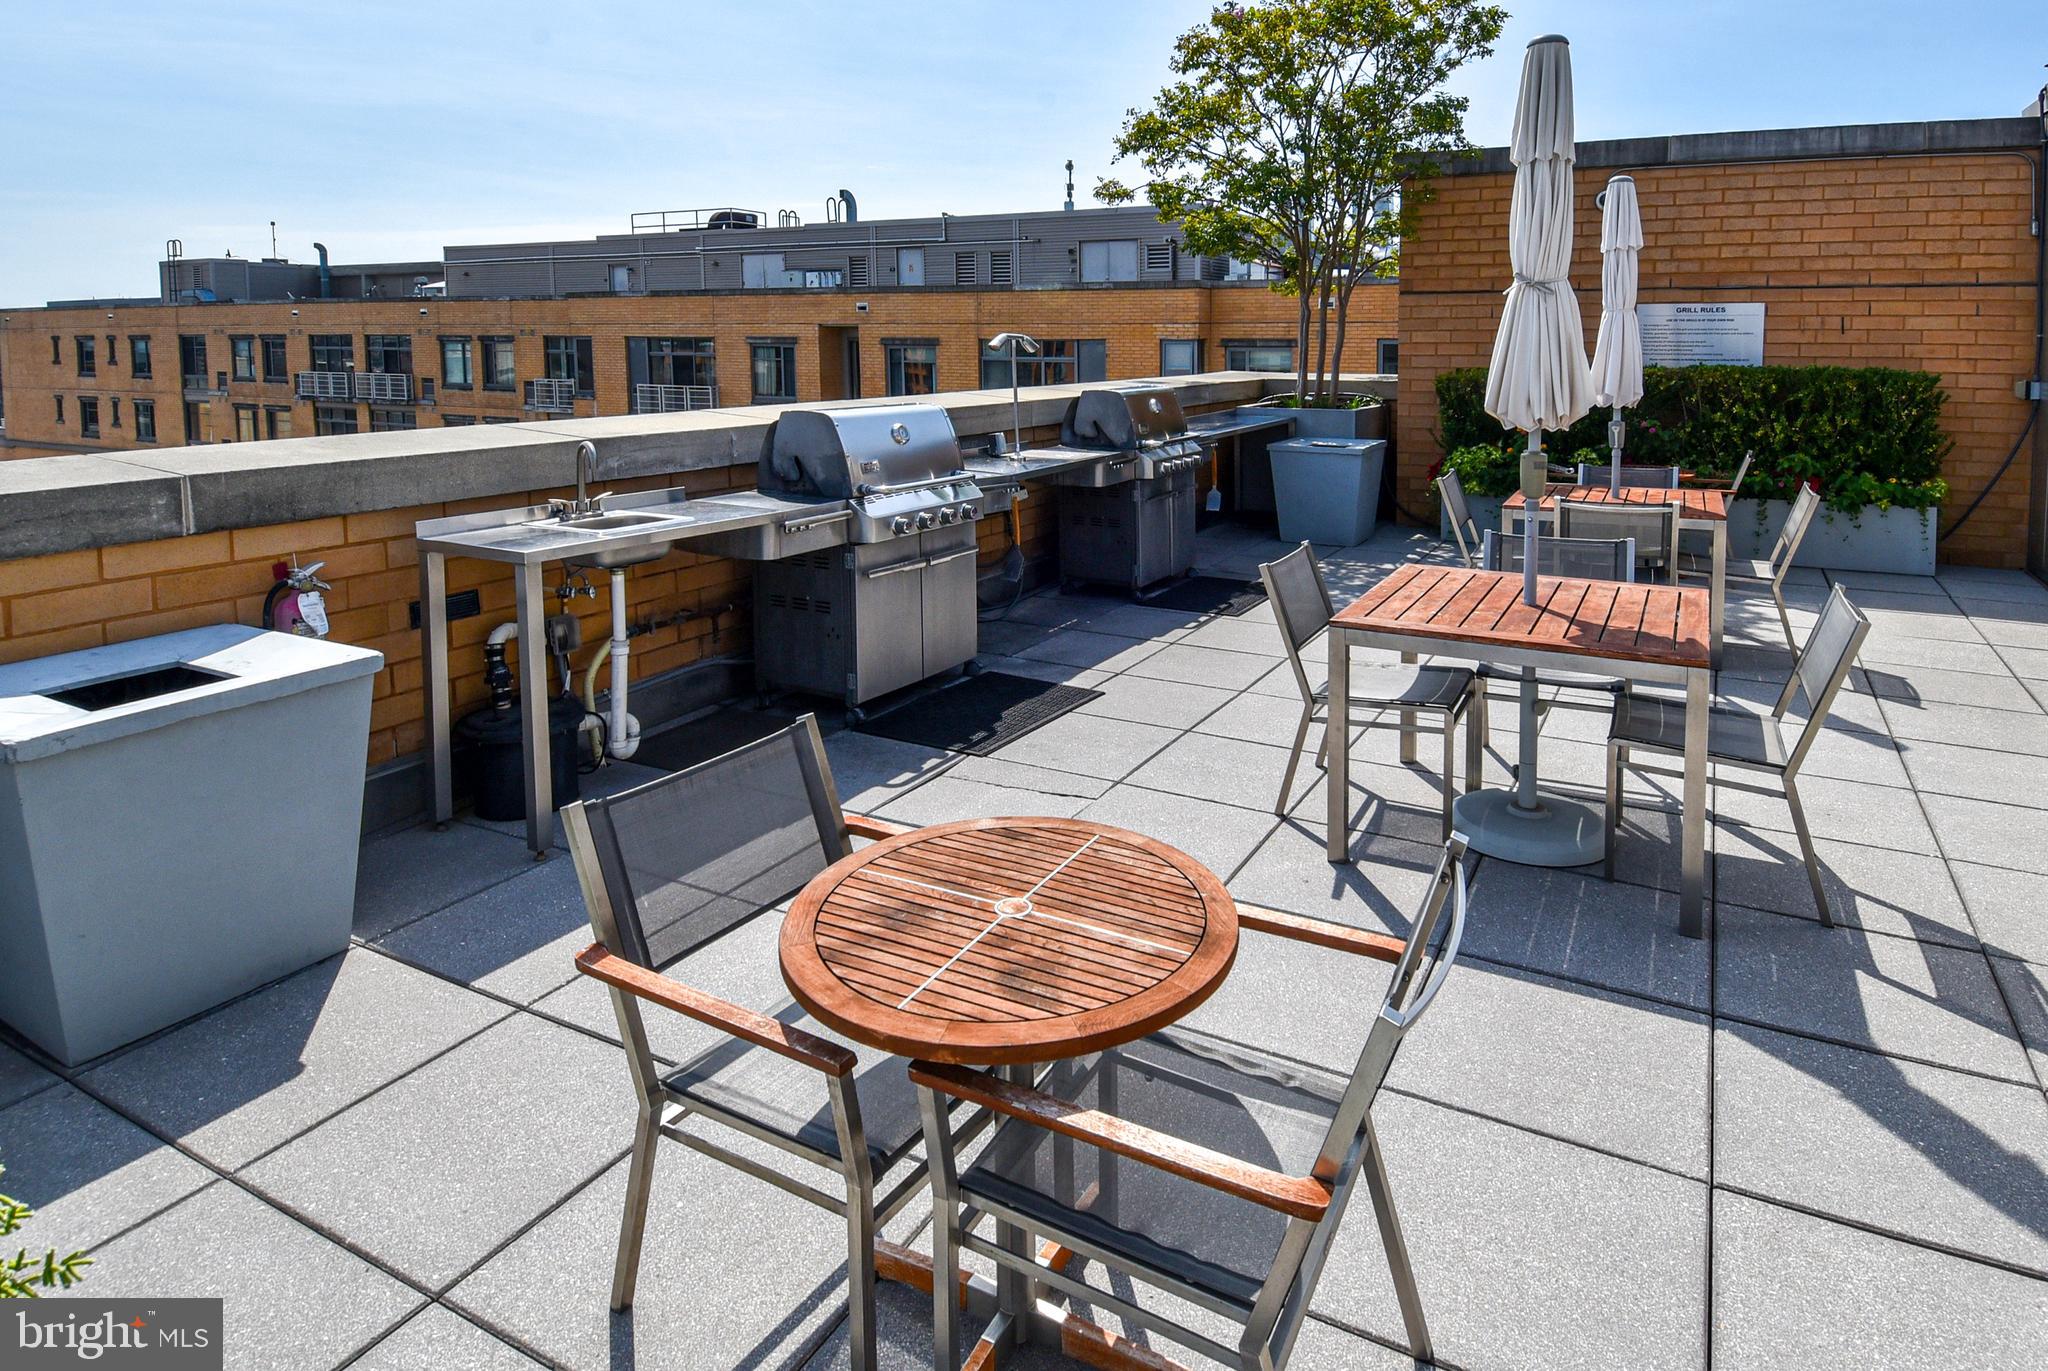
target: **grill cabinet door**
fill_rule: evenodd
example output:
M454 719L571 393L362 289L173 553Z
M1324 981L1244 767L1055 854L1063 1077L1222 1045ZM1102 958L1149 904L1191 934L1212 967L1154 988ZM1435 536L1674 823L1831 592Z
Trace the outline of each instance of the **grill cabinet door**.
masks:
M916 538L903 537L880 543L855 545L854 591L857 604L855 635L856 680L848 684L848 704L859 704L923 679L923 581L925 556Z
M924 674L928 677L968 662L978 652L978 612L976 559L977 545L972 524L920 534L919 541L928 566L922 577L923 656Z

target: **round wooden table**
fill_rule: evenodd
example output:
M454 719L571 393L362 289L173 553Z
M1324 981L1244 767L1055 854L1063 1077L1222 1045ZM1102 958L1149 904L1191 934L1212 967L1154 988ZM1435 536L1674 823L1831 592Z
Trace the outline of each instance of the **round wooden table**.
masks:
M780 932L780 964L789 992L819 1021L861 1043L915 1059L956 1064L1007 1065L1079 1056L1129 1042L1184 1016L1212 994L1230 970L1239 939L1236 907L1220 880L1194 859L1159 841L1105 824L1057 818L1005 818L939 824L883 840L834 864L804 887Z

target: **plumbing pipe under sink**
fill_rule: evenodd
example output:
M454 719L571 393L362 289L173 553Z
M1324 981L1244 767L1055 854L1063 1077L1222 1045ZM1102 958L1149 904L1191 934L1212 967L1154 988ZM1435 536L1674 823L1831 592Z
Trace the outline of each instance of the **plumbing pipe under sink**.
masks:
M585 708L596 714L595 684L598 673L608 658L612 668L609 704L607 751L614 760L624 760L633 756L640 744L641 726L637 718L627 711L629 644L624 570L611 570L611 600L612 638L601 647L586 669L584 683Z

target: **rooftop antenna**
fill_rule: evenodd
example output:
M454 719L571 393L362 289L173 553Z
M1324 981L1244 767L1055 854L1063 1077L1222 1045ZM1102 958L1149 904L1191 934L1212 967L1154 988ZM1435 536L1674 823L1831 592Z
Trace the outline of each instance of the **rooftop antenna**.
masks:
M1067 159L1065 163L1066 178L1064 210L1070 212L1075 209L1073 176L1074 164L1073 159Z
M272 219L269 223L271 233L272 257L276 258L278 254L276 227L276 221Z

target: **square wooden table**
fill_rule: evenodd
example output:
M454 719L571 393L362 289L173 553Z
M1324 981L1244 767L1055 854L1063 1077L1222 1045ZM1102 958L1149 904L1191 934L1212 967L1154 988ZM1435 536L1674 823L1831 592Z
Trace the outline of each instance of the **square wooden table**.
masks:
M1547 484L1539 509L1539 521L1556 523L1558 500L1633 505L1677 505L1676 530L1709 533L1711 546L1709 636L1713 668L1720 669L1723 652L1727 560L1728 492L1720 489L1687 487L1670 488L1626 487L1614 491L1609 485ZM1521 515L1525 502L1519 490L1502 502L1502 531L1506 534ZM1679 549L1674 546L1671 559L1675 577Z
M1536 605L1523 603L1523 575L1415 562L1398 569L1332 618L1329 624L1329 738L1349 739L1349 655L1353 645L1463 659L1509 667L1596 672L1636 682L1684 685L1687 705L1683 758L1681 933L1703 937L1708 710L1712 664L1708 640L1709 594L1704 589L1539 576ZM1349 860L1348 747L1337 741L1328 750L1327 856L1332 863Z

